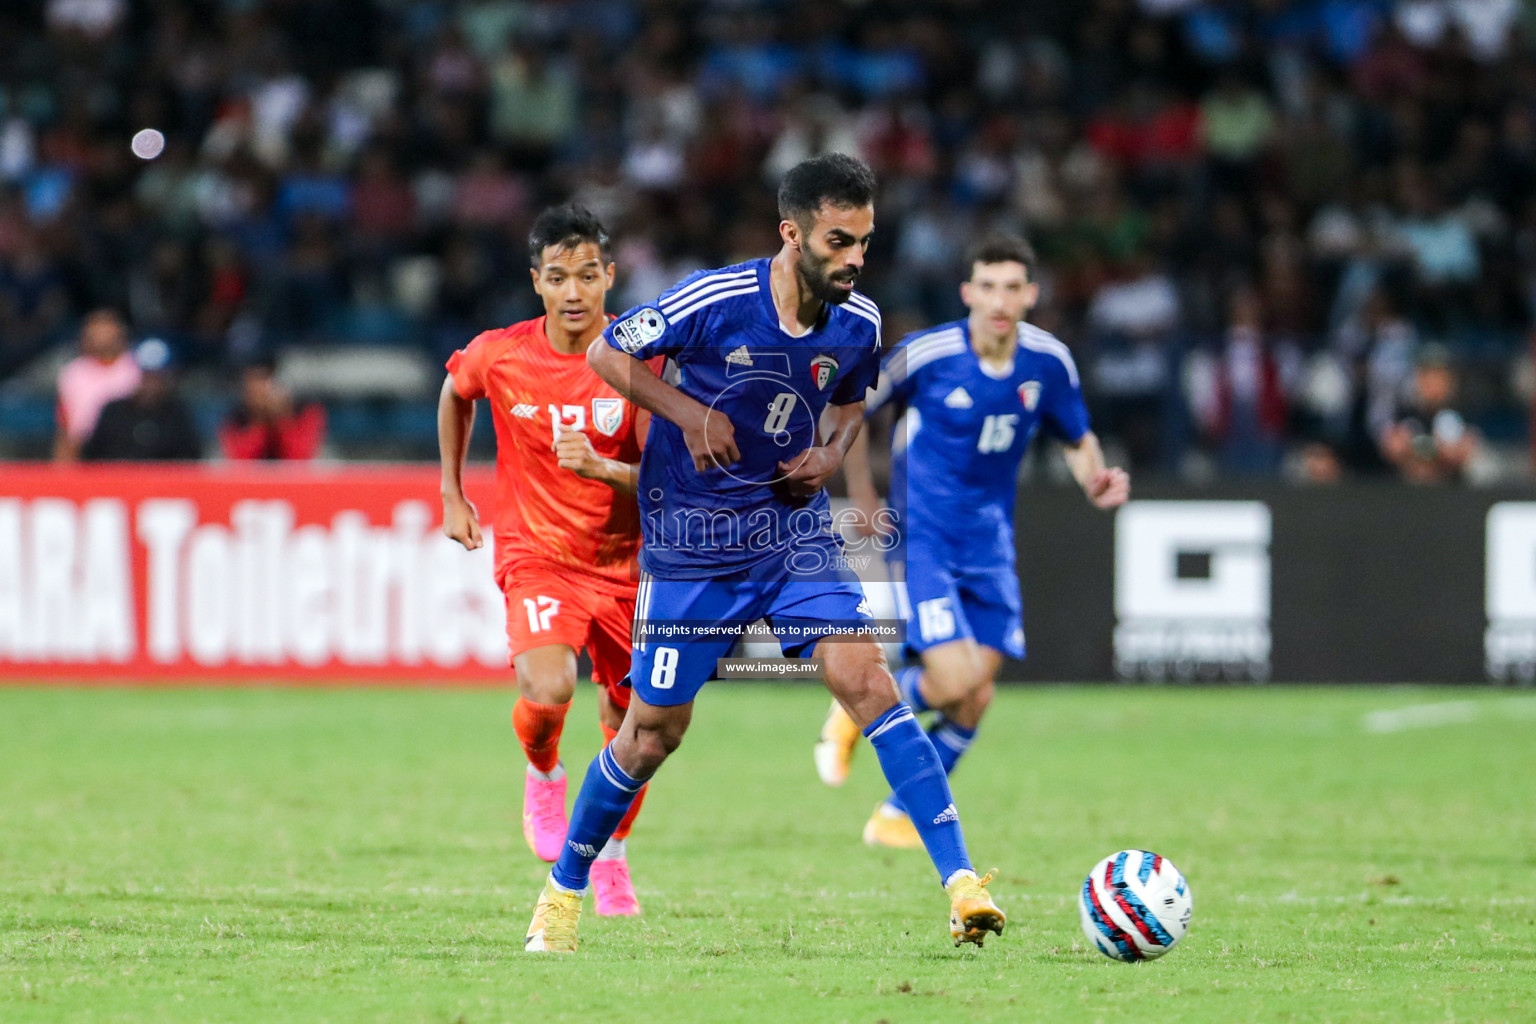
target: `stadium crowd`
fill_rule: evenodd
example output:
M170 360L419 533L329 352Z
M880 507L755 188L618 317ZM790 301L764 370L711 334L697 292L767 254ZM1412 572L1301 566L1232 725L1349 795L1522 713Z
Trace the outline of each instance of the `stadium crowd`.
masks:
M440 359L478 331L534 314L523 237L540 204L573 196L603 217L618 238L619 307L653 297L688 271L772 250L773 184L791 164L820 150L858 152L881 176L878 230L863 288L884 306L887 338L958 314L958 260L981 225L1023 231L1039 249L1044 297L1035 320L1073 346L1100 430L1137 469L1271 474L1286 466L1315 480L1398 469L1416 480L1460 477L1479 436L1523 440L1531 376L1517 372L1536 301L1536 9L1513 0L868 0L49 0L0 9L0 378L75 334L90 310L122 309L137 335L164 338L185 365L235 368L320 341L419 346ZM163 152L143 160L128 140L145 127L163 133Z

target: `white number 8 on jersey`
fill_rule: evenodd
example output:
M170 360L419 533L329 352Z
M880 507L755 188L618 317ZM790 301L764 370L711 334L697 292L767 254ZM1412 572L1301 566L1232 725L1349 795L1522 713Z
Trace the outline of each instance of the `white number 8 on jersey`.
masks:
M768 415L762 428L765 433L775 435L783 431L787 426L791 415L797 404L798 396L792 392L784 392L777 395L768 407Z

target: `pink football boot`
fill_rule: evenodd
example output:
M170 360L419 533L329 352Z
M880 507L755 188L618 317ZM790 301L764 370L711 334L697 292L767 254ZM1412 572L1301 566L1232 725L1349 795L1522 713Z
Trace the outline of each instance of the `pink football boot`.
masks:
M642 913L636 896L625 859L601 859L594 862L591 867L590 879L594 900L594 909L599 916L633 916Z
M558 780L547 780L536 778L530 765L526 779L522 821L525 840L538 858L546 862L554 862L562 850L568 828L566 809L567 777L562 774Z

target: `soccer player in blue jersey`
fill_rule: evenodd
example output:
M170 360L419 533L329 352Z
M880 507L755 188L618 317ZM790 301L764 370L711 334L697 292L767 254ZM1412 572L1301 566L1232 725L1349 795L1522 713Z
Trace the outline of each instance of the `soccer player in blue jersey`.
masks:
M803 162L787 173L779 192L781 249L776 256L697 274L613 323L591 347L588 361L620 394L654 413L641 463L639 487L643 540L631 672L634 694L619 735L589 766L570 819L566 842L540 897L524 943L532 951L573 952L590 866L638 791L683 739L696 695L747 624L766 618L787 655L821 659L827 686L875 749L882 768L936 866L951 902L951 939L980 945L987 931L1001 933L1006 920L973 870L938 753L898 694L881 649L868 632L871 622L861 587L845 566L824 486L862 426L865 392L878 376L880 314L874 303L854 290L873 228L874 177L861 161L833 153ZM667 356L667 369L658 377L644 360Z
M891 505L896 537L887 561L904 568L907 645L922 661L898 671L898 687L907 707L938 712L928 731L947 773L970 746L993 695L994 679L1004 656L1024 658L1025 646L1012 531L1018 464L1040 429L1062 440L1068 466L1093 506L1109 510L1127 501L1130 481L1124 470L1108 467L1084 406L1077 369L1067 346L1048 333L1022 321L1038 298L1033 250L1022 240L1001 234L983 238L969 253L970 277L960 288L969 317L907 336L884 359L878 387L865 406L867 415L890 403L898 413L892 439ZM857 722L835 701L814 752L818 773L828 785L842 785L860 734ZM869 845L914 847L922 842L899 792L877 806L862 835ZM863 529L870 532L879 505L867 457L866 442L852 448L844 464L850 498L861 508Z

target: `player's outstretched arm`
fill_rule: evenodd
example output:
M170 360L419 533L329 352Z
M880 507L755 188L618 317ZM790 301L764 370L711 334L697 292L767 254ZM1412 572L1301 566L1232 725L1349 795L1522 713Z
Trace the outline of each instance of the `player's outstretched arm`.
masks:
M878 515L883 505L876 488L869 456L869 430L860 430L843 457L842 465L848 496L859 517L853 527L860 536L873 537L880 532Z
M475 417L474 402L459 395L452 378L448 375L441 389L437 416L441 469L441 493L443 504L443 530L445 535L472 551L483 545L477 510L463 492L462 473Z
M574 472L577 476L602 482L618 493L634 495L638 487L638 464L609 459L598 454L585 433L575 431L563 430L554 445L559 467Z
M1130 490L1130 477L1122 468L1106 466L1102 448L1095 433L1088 431L1074 444L1064 444L1064 454L1070 470L1092 504L1101 509L1113 509L1128 501Z
M741 457L734 440L734 428L727 417L710 409L659 378L644 361L624 354L599 337L589 347L587 356L589 365L602 379L632 403L675 424L682 429L687 446L699 472L735 464Z
M864 403L860 401L843 405L828 405L819 424L826 432L826 439L821 446L811 448L778 464L779 471L785 474L792 492L801 495L809 495L821 490L843 462L848 451L860 434L864 419Z

